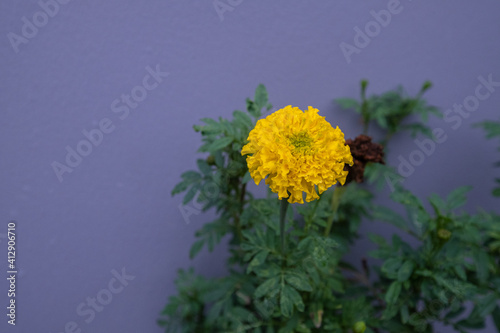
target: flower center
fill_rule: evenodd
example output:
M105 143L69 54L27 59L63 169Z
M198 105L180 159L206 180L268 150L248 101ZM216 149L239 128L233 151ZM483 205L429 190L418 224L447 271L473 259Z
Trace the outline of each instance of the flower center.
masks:
M292 135L289 139L291 144L294 148L294 152L298 152L304 154L305 154L309 153L311 148L312 148L313 139L310 137L306 131L305 131Z

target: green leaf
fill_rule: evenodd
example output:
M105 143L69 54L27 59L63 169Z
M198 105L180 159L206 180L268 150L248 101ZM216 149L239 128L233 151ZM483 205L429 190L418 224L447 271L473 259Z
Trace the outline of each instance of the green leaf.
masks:
M381 271L385 273L388 277L396 277L396 274L400 268L403 262L404 261L400 258L391 258L387 260L386 260L382 266Z
M265 281L255 290L255 294L254 294L256 298L259 298L276 290L279 286L280 277L275 277L268 279Z
M268 104L268 94L266 89L264 85L260 83L256 89L254 100L254 101L260 111L263 108Z
M486 283L489 273L489 258L487 253L483 249L477 248L479 249L474 249L473 254L478 279L483 283Z
M197 162L198 167L200 171L201 171L203 175L209 175L212 173L212 169L210 165L208 165L207 161L202 159L198 159Z
M296 289L303 291L311 292L313 290L311 286L305 278L305 276L301 277L287 273L285 276L285 281Z
M485 317L492 313L497 305L498 296L494 293L491 293L479 301L477 307L478 315L481 317Z
M401 282L395 281L389 286L389 288L386 293L385 298L386 302L390 304L392 304L396 302L399 297L402 287L402 286Z
M368 237L369 235L370 240L381 247L387 247L388 245L387 240L383 237L377 234L371 233L369 233Z
M412 207L423 210L423 206L420 200L408 190L401 188L397 188L391 195L391 197L394 201L402 204L408 207Z
M464 281L468 280L467 279L466 273L464 267L461 265L455 265L454 268L455 271L458 276Z
M500 122L494 121L483 121L485 122L478 123L473 126L476 127L481 127L485 130L486 134L486 137L489 139L498 136L500 136Z
M302 302L302 300L300 296L294 289L289 286L285 285L281 290L280 299L280 308L282 313L285 317L289 317L292 315L293 311L293 307L294 303L298 303L301 307L303 311L304 306Z
M213 152L220 150L226 147L233 142L233 138L227 137L223 137L221 138L220 138L211 143L206 149L206 151Z
M184 191L189 187L190 183L186 181L181 181L183 182L178 183L174 188L171 193L172 196L176 194L180 193Z
M458 322L456 325L466 328L473 329L480 329L485 327L485 325L484 318L476 317L472 317L470 316L466 319L464 319Z
M428 199L430 203L434 209L437 215L438 214L445 212L446 208L446 204L444 200L436 194L431 194Z
M266 250L262 250L256 255L254 257L247 267L247 274L251 272L254 268L259 266L263 264L265 261L269 253L270 252Z
M273 263L256 268L255 270L254 270L259 277L268 278L273 277L279 274L281 270L280 267Z
M246 104L247 110L253 117L258 118L261 116L260 108L259 110L258 107L253 101L248 98L246 100Z
M447 320L452 319L457 317L463 313L466 309L464 306L460 306L459 308L453 311L448 312L445 317Z
M359 109L359 103L357 100L349 98L339 98L334 100L336 101L335 102L339 104L342 108L347 109L355 109L357 112Z
M447 198L447 204L448 208L450 211L460 207L464 205L465 204L467 199L466 194L473 188L470 186L464 186L458 188L450 193Z
M500 307L497 305L492 312L492 315L493 321L496 327L498 332L500 332Z
M242 180L242 183L245 184L249 182L252 178L250 173L251 172L247 171L244 176Z
M401 317L401 321L404 325L405 324L409 321L410 316L409 314L409 310L407 305L403 305L400 310Z
M373 219L377 220L381 220L390 223L403 230L408 230L407 224L404 218L390 209L386 207L382 206L378 206L374 208L373 213Z
M191 182L191 183L201 179L201 175L198 172L190 170L185 172L181 175L181 178L186 181Z
M204 122L208 125L200 126L196 126L195 124L194 129L197 131L202 131L203 136L204 135L211 134L219 134L222 130L220 123L219 123L213 119L209 118L203 118L200 120Z
M409 278L413 272L415 265L413 262L413 261L408 260L404 262L404 263L399 269L397 278L399 282L403 282L409 279Z
M252 119L248 116L248 114L238 110L235 110L233 113L233 117L237 120L243 125L250 129L251 128L254 126Z
M190 188L183 199L183 205L185 205L189 203L195 196L196 194L199 190L199 184L195 184Z
M433 135L432 131L429 127L424 125L420 123L410 123L412 124L407 124L400 127L401 130L408 130L411 132L411 136L415 138L419 133L421 133L428 137L432 139Z
M205 242L205 239L201 239L201 240L196 241L191 247L189 255L190 259L193 259L200 251L202 249Z

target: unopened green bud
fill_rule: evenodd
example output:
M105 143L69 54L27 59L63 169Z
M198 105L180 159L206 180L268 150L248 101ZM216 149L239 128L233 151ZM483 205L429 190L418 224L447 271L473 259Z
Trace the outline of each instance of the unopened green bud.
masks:
M451 236L452 235L450 231L446 229L439 229L438 232L438 237L444 240L448 240Z
M432 87L432 82L428 81L425 81L421 89L422 91L423 92L424 92L430 88Z
M215 157L213 155L209 155L206 161L207 161L207 164L213 166L211 165L215 165Z
M364 333L366 329L366 325L364 321L359 321L357 322L356 322L353 328L354 332L355 333Z
M367 88L368 82L366 79L363 79L361 82L361 88L363 91Z

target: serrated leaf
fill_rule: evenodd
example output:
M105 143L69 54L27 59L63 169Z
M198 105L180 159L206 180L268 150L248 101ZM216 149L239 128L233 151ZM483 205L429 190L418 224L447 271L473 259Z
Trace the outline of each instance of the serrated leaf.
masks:
M176 194L180 193L184 191L189 187L190 183L191 182L183 181L179 183L174 187L174 188L171 193L172 196Z
M248 116L248 114L243 112L239 110L235 110L233 113L233 117L237 120L243 125L250 129L251 128L253 127L253 123L252 119Z
M256 255L254 257L247 267L247 274L251 272L254 268L259 266L263 264L265 261L270 251L264 250L262 251L261 251Z
M190 259L193 259L200 251L202 249L205 242L204 238L200 240L196 241L191 247L189 255Z
M409 321L410 316L409 314L409 310L407 305L403 305L400 310L401 317L401 321L404 325L405 324Z
M289 286L285 285L284 288L286 294L288 294L293 303L300 312L304 311L305 306L304 305L302 298L298 292L294 289Z
M198 159L197 162L198 167L200 171L201 171L203 175L209 175L212 173L212 169L210 165L208 165L207 161L202 159Z
M250 173L251 172L247 171L244 176L242 180L242 183L245 184L249 182L252 178Z
M429 127L424 125L420 123L411 123L413 124L409 124L401 126L402 131L403 130L410 130L411 136L415 138L419 133L421 133L428 137L432 139L433 135L432 131Z
M259 267L254 270L259 277L268 278L273 277L277 275L281 272L280 267L275 264L270 264L260 267Z
M489 259L488 255L484 250L480 249L475 249L473 252L473 256L477 274L478 279L483 283L487 281L489 273Z
M452 319L457 317L463 313L466 309L464 306L460 306L457 310L448 312L445 317L447 320Z
M372 214L374 219L379 220L390 223L403 230L408 230L408 227L406 222L404 218L390 209L386 207L382 206L379 206L375 207Z
M498 136L500 136L500 122L494 121L485 121L480 123L474 124L474 127L481 127L485 130L486 134L486 137L489 139Z
M292 315L293 311L293 305L294 303L292 297L292 290L295 291L290 287L286 285L281 289L280 298L280 308L282 315L286 317L290 317Z
M446 209L446 202L440 197L436 194L431 194L428 199L429 202L432 206L437 214L439 213L443 213Z
M198 180L201 179L201 175L198 172L191 170L184 172L181 176L182 179L189 182L193 182Z
M196 194L199 190L199 184L195 184L190 188L186 194L183 199L183 205L185 205L189 203L194 198Z
M254 100L254 101L257 105L258 109L260 110L265 107L268 103L268 94L266 89L264 85L260 83L256 89Z
M415 267L415 265L413 262L413 261L408 260L404 262L404 263L399 269L397 278L399 282L403 282L409 279L409 278L412 274Z
M220 138L211 143L206 149L206 151L213 152L220 150L226 147L233 142L233 138L227 137L223 137L221 138Z
M285 277L285 281L296 289L303 291L311 292L313 290L310 284L304 279L306 278L300 278L299 276L290 274L286 274Z
M455 264L454 269L456 273L462 280L466 281L467 279L466 273L464 267L460 265L456 265Z
M402 288L402 284L397 281L393 281L395 282L392 282L387 291L385 297L386 302L390 304L392 304L396 302L399 297Z
M369 236L370 240L381 247L385 247L388 246L387 240L383 237L377 234L371 233L369 233Z
M253 117L258 118L261 116L260 108L259 110L258 107L253 101L248 98L246 100L246 104L247 110Z
M498 296L494 293L490 293L490 294L483 298L478 302L477 307L478 315L481 317L485 317L489 315L494 310L497 305Z
M492 315L493 321L496 327L498 332L500 332L500 307L497 305L492 312Z
M337 98L339 99L335 99L335 102L345 109L353 109L357 111L359 110L359 103L357 100L349 98Z
M385 273L388 277L394 276L394 278L396 273L397 273L401 266L403 262L401 258L391 258L387 260L386 260L382 266L381 271Z
M450 211L460 207L464 205L465 204L467 199L466 194L473 188L470 186L464 186L456 189L450 193L447 197L447 204L448 208Z
M256 298L259 298L271 292L276 290L279 286L280 277L272 277L274 278L270 278L265 281L256 289L254 294Z

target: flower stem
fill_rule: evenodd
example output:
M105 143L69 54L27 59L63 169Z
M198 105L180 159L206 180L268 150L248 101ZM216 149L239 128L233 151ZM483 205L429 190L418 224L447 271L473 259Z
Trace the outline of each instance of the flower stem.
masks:
M328 218L327 225L324 231L324 235L325 237L330 235L332 226L335 218L337 217L338 208L340 204L340 200L342 195L346 188L347 187L341 186L337 186L334 188L334 192L332 198L332 206L333 214Z
M322 194L320 194L314 205L314 207L311 213L307 218L307 220L305 226L305 232L307 233L309 230L314 219L319 203L322 197Z
M283 256L285 256L285 228L286 212L289 204L286 198L281 199L280 212L280 229L281 247L281 251Z

